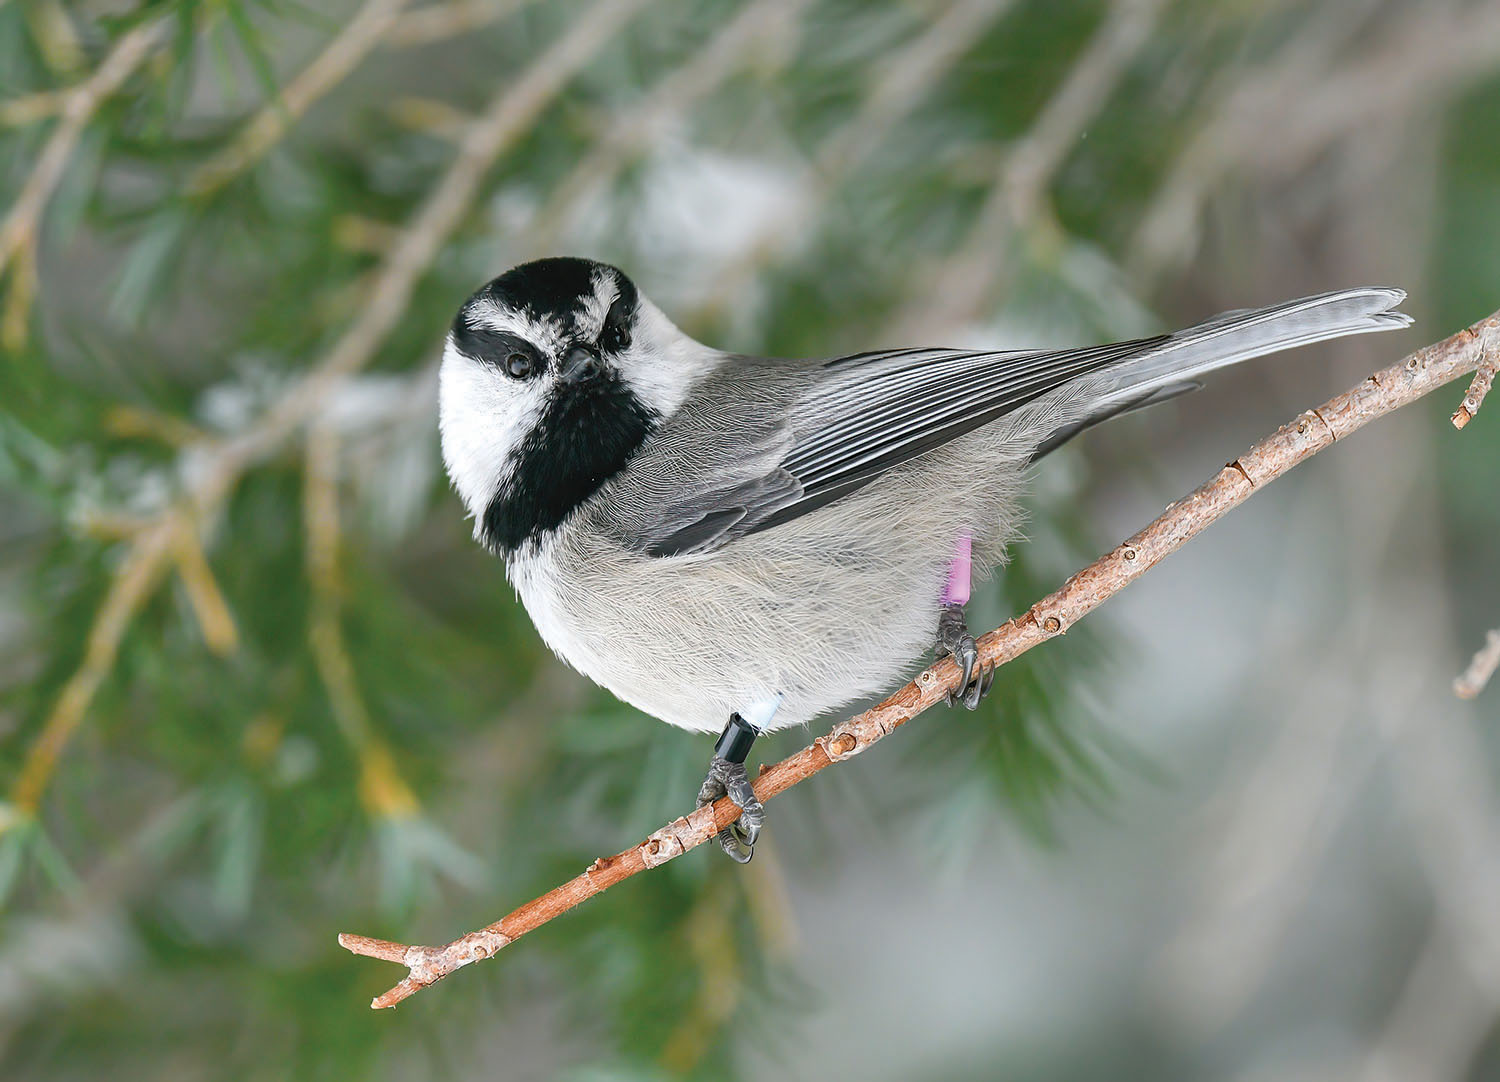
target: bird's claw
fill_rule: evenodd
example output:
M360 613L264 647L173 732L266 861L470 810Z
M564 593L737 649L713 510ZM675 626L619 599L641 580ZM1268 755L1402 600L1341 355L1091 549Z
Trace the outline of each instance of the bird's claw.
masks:
M966 682L960 685L964 690L960 692L948 691L947 702L950 707L960 703L970 710L975 710L991 690L995 679L996 665L982 665L972 683Z
M961 680L959 685L960 689L968 688L971 682L978 655L977 645L973 637L965 633L950 652L961 668ZM950 691L950 705L954 694Z
M961 670L961 679L956 690L949 690L946 699L950 708L961 703L969 710L974 710L989 692L994 682L995 665L978 666L978 647L973 636L968 633L961 606L947 605L939 620L938 651L951 654Z
M755 795L744 764L731 762L715 755L698 795L697 803L699 807L709 804L726 795L742 810L739 819L717 833L717 841L726 854L738 863L748 863L753 856L754 846L764 824L765 808Z

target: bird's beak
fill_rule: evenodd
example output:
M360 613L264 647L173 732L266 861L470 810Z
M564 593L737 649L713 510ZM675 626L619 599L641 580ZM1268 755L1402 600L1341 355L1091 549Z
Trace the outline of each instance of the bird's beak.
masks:
M569 348L561 357L560 379L571 384L580 384L595 378L602 370L602 365L596 352L588 347L576 345Z

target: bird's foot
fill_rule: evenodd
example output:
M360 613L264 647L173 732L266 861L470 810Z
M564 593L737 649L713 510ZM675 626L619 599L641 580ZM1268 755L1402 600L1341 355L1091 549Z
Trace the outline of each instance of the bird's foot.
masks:
M755 843L764 824L765 814L764 807L755 794L743 762L757 734L755 729L738 715L733 714L715 746L715 753L697 798L697 805L701 807L727 795L742 810L739 819L717 833L717 841L725 853L739 864L748 863L752 858Z
M969 633L962 604L949 603L943 605L939 620L935 651L940 658L944 654L951 654L961 669L962 675L959 691L948 691L947 703L951 707L961 702L968 710L975 710L993 686L996 666L992 665L977 666L978 652L975 640Z
M717 841L726 854L739 863L748 863L753 855L753 849L764 822L764 807L755 796L744 764L731 762L716 755L712 760L706 777L698 795L698 806L709 804L726 795L741 808L740 818L717 833Z

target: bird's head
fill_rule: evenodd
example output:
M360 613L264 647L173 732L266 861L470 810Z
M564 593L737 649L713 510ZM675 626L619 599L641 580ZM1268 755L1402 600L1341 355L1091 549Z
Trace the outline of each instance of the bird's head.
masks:
M507 554L553 530L615 473L686 396L693 382L713 363L714 354L684 335L617 268L585 259L550 258L520 265L488 283L462 304L448 335L440 376L440 423L443 457L450 478L474 520L476 537L490 549Z

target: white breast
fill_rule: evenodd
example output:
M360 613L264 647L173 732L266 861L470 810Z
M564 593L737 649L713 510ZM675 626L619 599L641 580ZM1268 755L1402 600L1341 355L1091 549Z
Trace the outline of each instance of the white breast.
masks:
M975 523L976 570L992 563L1015 522L1012 484L958 468L965 463L963 446L907 466L845 499L784 526L744 538L710 554L659 559L640 555L575 519L508 562L509 575L543 639L564 661L623 700L672 725L716 733L731 714L780 701L771 729L800 724L897 683L932 644L943 583L957 532Z
M555 560L555 540L549 539L541 544L529 544L507 561L507 574L539 634L548 647L575 669L593 675L587 663L592 657L587 635L567 613L564 571Z

